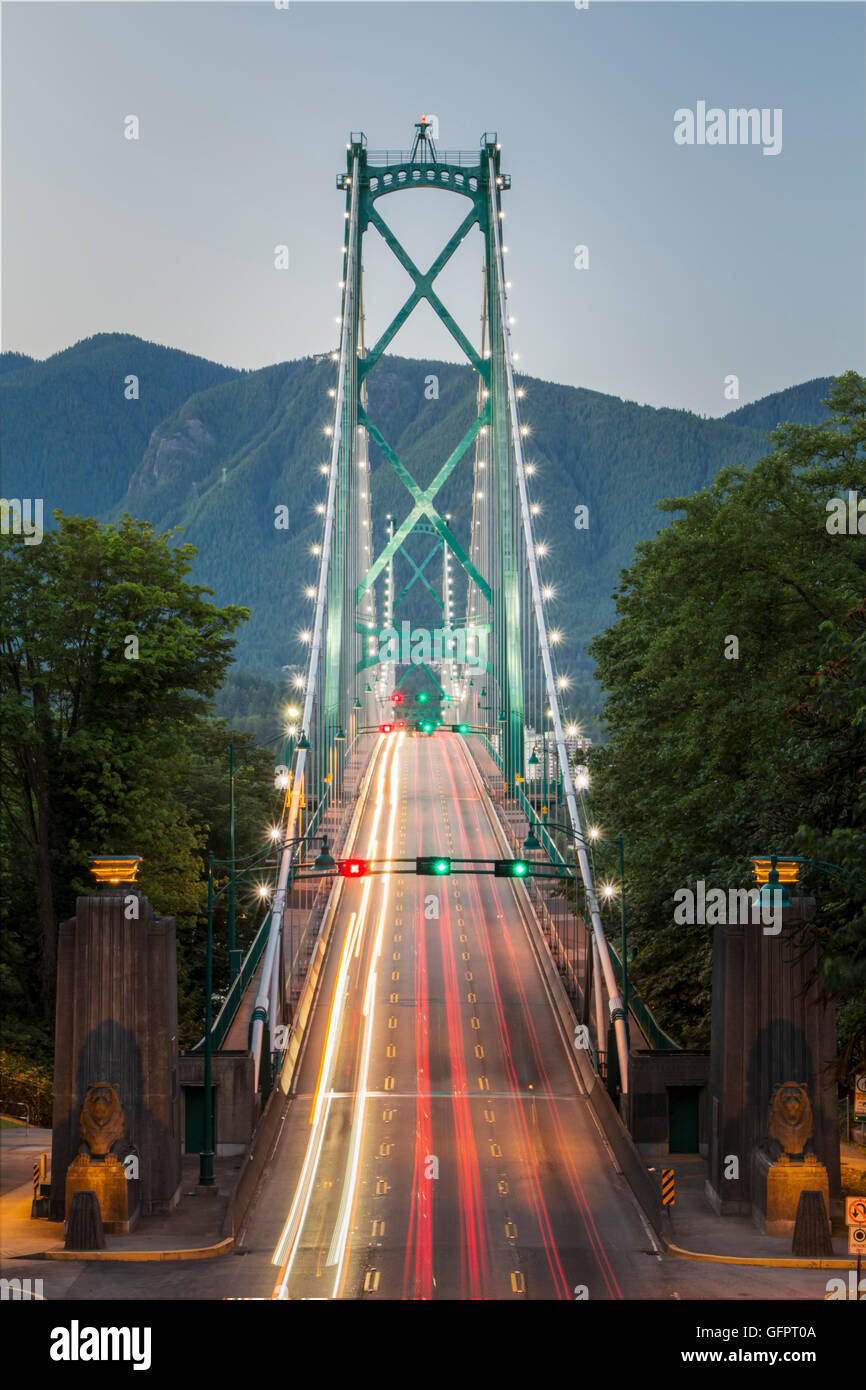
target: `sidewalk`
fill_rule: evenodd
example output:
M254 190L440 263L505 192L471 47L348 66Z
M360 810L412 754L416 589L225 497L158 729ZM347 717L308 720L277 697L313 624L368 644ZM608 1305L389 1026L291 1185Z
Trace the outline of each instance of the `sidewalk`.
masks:
M696 1154L673 1155L654 1160L654 1166L660 1182L660 1168L673 1168L675 1172L675 1204L669 1209L672 1224L671 1253L680 1257L740 1262L755 1261L772 1265L789 1262L796 1267L824 1267L819 1263L792 1256L792 1236L781 1237L762 1234L748 1216L718 1216L705 1195L704 1186L708 1170L707 1160ZM847 1254L848 1241L846 1228L834 1227L832 1236L833 1264L825 1263L826 1267L856 1268L856 1259ZM866 1178L866 1156L843 1143L843 1163L854 1168L854 1162L844 1152L850 1149Z
M141 1218L131 1235L105 1235L105 1251L89 1252L65 1251L63 1223L30 1217L33 1192L31 1179L5 1190L0 1198L0 1260L30 1257L70 1260L114 1259L146 1260L203 1258L228 1253L234 1241L224 1235L230 1198L245 1159L242 1155L215 1159L215 1183L212 1189L198 1189L199 1155L183 1157L181 1199L170 1215ZM25 1157L30 1168L38 1153L51 1147L51 1131L32 1131L29 1147L16 1131L3 1130L0 1136L0 1166L4 1171L12 1157ZM33 1134L44 1136L34 1143ZM16 1141L8 1140L14 1132Z

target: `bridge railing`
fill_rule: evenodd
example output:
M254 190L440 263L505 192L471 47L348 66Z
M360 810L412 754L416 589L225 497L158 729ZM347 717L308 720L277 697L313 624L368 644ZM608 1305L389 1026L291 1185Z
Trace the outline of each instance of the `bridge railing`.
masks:
M589 950L589 934L582 916L566 896L564 890L566 882L530 878L524 882L537 908L555 961L579 1019L589 1018L591 1011L585 997L586 961ZM539 820L537 813L521 790L509 797L504 796L504 783L497 777L493 787L484 768L479 765L479 770L495 806L503 811L500 816L511 846L518 852L528 825L532 823L541 846L553 865L574 870L573 864L566 860L553 837ZM660 1026L638 992L629 984L629 1012L643 1033L650 1047L660 1050L680 1050L679 1046ZM503 761L485 733L475 735L501 775ZM617 982L622 987L624 977L621 956L609 938L607 944ZM605 1039L602 1039L600 1054L603 1069Z
M481 166L482 156L481 151L442 151L437 149L435 161L428 158L414 160L415 165L420 168L425 167L435 168L439 165L452 165L465 168L477 168ZM412 152L408 150L367 151L366 166L379 168L387 166L406 165L412 163Z

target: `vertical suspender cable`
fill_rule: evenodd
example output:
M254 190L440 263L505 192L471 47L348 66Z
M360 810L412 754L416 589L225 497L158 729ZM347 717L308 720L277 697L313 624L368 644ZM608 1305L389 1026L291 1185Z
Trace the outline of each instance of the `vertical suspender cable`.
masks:
M324 620L333 541L346 384L349 341L355 342L352 327L356 307L354 290L358 205L359 161L356 155L353 164L338 384L329 472L328 497L323 545L319 574L313 634L301 727L308 740L311 729L324 629ZM287 843L281 853L267 945L253 1015L251 1046L254 1059L254 1090L258 1090L261 1064L261 1054L265 1017L269 1018L271 1043L276 1022L276 1008L271 1008L271 980L279 947L282 919L294 846ZM296 748L290 800L285 819L285 841L291 840L298 817L307 760L306 750Z
M570 819L574 834L576 858L579 864L591 918L594 956L601 965L609 997L609 1008L616 1035L622 1094L627 1096L629 1083L627 1033L622 1001L618 991L598 905L581 821L579 815L562 726L539 587L517 414L510 343L505 328L507 321L494 161L488 157L488 174L491 222L493 227L497 282L514 452L523 526L527 545L529 573L545 677L553 720L555 740ZM596 1024L598 1049L604 1049L606 1040L604 1021L597 1010Z

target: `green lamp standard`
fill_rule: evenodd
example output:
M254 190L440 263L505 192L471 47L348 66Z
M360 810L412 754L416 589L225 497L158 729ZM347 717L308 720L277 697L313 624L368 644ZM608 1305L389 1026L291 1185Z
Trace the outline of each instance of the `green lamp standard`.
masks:
M236 896L234 874L234 869L230 866L230 873L228 903L228 937L230 982L234 981L240 969L242 952L236 946ZM236 861L235 824L235 777L236 769L235 742L231 740L229 746L229 854L227 864L232 867ZM264 744L254 744L247 750L248 754L259 747L268 747L280 740L283 740L283 766L288 767L291 751L291 739L287 728Z
M618 844L619 857L621 936L623 1008L628 1028L628 996L629 992L628 973L628 954L624 857L624 839L621 831L612 838L603 838L597 828L589 827L587 834L591 844ZM523 846L525 851L541 847L535 834L534 825L530 822L528 834ZM559 830L571 838L574 834L573 828L544 819L544 830ZM608 902L613 895L612 891L603 894Z
M214 1186L214 1155L212 1059L213 1049L213 921L215 904L223 892L233 890L236 881L245 881L267 864L268 857L289 847L303 842L309 837L302 835L268 847L238 861L216 860L211 851L208 858L208 892L205 985L204 1086L204 1114L202 1148L200 1152L199 1186ZM315 869L327 871L335 867L335 862L329 852L327 836L323 836L322 851L314 864ZM217 865L230 870L227 882L219 889L215 889L214 876ZM239 864L244 866L238 871Z

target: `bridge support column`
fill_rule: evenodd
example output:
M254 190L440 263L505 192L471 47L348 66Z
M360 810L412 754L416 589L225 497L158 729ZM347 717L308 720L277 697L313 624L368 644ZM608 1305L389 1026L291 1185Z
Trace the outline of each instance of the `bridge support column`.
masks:
M760 923L728 924L715 927L712 1002L710 1077L708 1090L710 1151L707 1196L719 1214L753 1214L758 1221L767 1196L758 1175L770 1160L769 1110L777 1086L799 1082L807 1089L815 1127L811 1147L828 1172L831 1214L841 1210L840 1153L836 1091L832 1070L836 1057L835 1011L807 981L817 959L814 946L805 955L794 943L797 926L814 914L814 899L795 898L791 907L783 908L781 931L768 935Z
M64 1220L67 1170L84 1145L80 1131L81 1109L89 1089L103 1082L116 1090L122 1108L123 1130L110 1146L108 1157L123 1163L129 1192L129 1218L169 1211L178 1200L181 1176L178 1076L176 939L174 918L157 918L149 901L129 885L78 898L75 918L62 924L59 931L51 1193L51 1219Z

